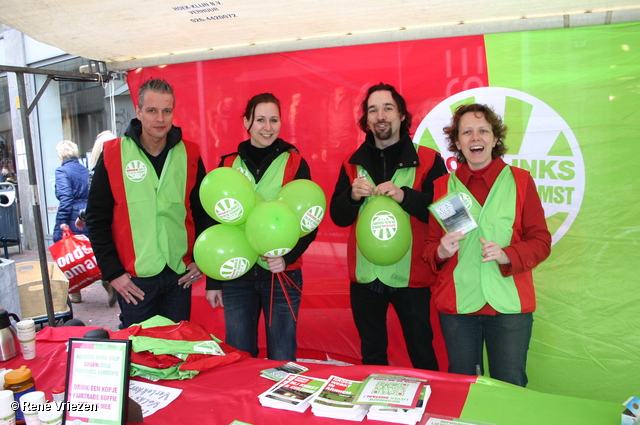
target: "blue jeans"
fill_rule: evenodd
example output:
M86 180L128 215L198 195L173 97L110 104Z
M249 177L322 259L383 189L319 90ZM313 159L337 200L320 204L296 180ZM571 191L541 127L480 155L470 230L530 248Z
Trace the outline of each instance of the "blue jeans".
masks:
M432 343L433 333L430 321L430 303L431 293L430 288L395 288L385 287L382 293L376 292L359 283L351 282L350 293L351 305L353 316L361 341L362 363L367 365L388 365L387 350L388 346L387 315L389 304L393 304L401 325L408 353L414 368L434 370L438 370L438 364Z
M264 316L266 332L267 348L267 357L272 360L289 361L296 360L297 343L296 338L297 322L293 319L292 308L297 320L300 303L301 293L296 287L284 285L291 303L291 309L278 279L276 276L273 283L273 304L272 301L272 284L271 280L252 281L239 279L224 283L222 292L225 316L226 338L226 343L240 350L250 353L252 357L257 357L259 352L258 343L258 328L261 309ZM302 274L300 269L286 272L299 288L302 289Z
M526 387L528 381L526 373L526 366L527 354L532 333L533 319L533 313L486 315L460 315L439 313L440 321L449 357L449 372L468 375L484 374L483 347L486 342L489 371L492 378L520 386Z
M176 283L181 276L176 273L167 266L163 271L156 276L148 277L132 277L131 279L145 294L143 300L137 300L139 304L127 303L118 292L118 303L121 309L121 319L124 327L144 321L156 315L161 315L175 322L183 320L190 320L191 302L191 287L186 289Z

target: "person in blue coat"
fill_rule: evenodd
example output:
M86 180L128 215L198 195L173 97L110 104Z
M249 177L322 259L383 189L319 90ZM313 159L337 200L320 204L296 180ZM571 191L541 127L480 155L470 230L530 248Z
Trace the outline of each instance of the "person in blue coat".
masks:
M62 165L55 170L55 194L59 203L53 235L53 241L56 242L62 239L63 229L60 225L68 225L71 230L74 234L87 234L86 229L81 230L76 227L75 222L79 212L86 207L88 196L89 182L88 184L89 170L79 162L79 151L77 145L70 141L66 140L59 143L56 147L57 153Z
M81 230L76 226L75 222L79 212L86 207L88 197L89 181L89 170L79 162L79 151L77 145L70 141L66 140L59 143L56 148L57 153L62 165L55 170L55 194L59 203L53 235L53 239L54 243L62 239L63 231L67 225L74 234L87 234L86 228ZM81 302L81 296L79 291L73 294L70 294L72 302Z

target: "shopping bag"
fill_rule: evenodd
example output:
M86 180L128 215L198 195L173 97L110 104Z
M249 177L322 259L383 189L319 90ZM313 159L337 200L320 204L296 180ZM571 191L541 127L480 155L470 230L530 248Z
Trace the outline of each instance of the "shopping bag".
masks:
M75 234L69 229L65 229L63 233L62 239L50 246L49 250L54 260L69 281L69 293L74 293L87 286L97 281L102 280L102 275L99 269L89 240L85 235Z

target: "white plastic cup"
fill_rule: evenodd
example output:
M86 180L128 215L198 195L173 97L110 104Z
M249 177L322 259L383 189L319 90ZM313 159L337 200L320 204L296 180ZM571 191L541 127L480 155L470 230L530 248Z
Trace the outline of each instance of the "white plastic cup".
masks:
M15 425L16 423L15 411L11 407L14 400L14 395L13 391L7 390L2 390L0 393L0 425Z
M32 391L22 395L20 398L21 408L24 403L28 403L31 405L40 405L46 403L45 393L42 391ZM26 410L31 410L27 408Z
M29 360L36 357L36 343L35 339L36 337L35 324L33 320L29 319L25 319L17 323L17 333L18 339L20 343L22 353L25 360Z
M18 332L24 332L33 333L35 336L35 322L31 319L24 319L24 320L17 322L16 327Z
M38 413L38 417L41 425L61 425L63 417L64 410L56 410L56 403L45 403L51 406L50 410L46 409Z
M4 369L0 370L0 388L3 388L5 383L4 379L4 375L9 372L14 370L12 369Z
M45 393L41 391L33 391L20 396L20 406L23 413L26 425L40 425L41 423L38 417L39 410L38 406L46 404Z
M30 414L24 413L24 415L25 425L42 425L38 415L40 413L36 412L33 412L36 414Z

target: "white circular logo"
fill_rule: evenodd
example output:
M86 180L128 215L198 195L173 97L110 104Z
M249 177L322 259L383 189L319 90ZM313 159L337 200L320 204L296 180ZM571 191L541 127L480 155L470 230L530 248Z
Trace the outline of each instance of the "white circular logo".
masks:
M547 223L555 244L565 235L578 215L585 192L585 169L581 151L574 133L562 117L544 102L526 93L514 89L495 87L482 87L460 92L450 97L434 107L418 126L413 139L414 143L434 148L440 151L450 171L456 170L457 164L452 153L448 151L445 136L442 129L450 124L452 114L456 107L464 103L481 103L486 104L502 117L508 129L505 141L508 151L504 158L506 163L529 171L535 182L544 207Z
M300 221L301 229L304 232L310 232L317 228L322 220L324 216L324 209L320 206L313 206L305 212Z
M242 204L235 199L231 198L223 198L215 204L215 213L218 218L223 222L228 223L232 223L240 220L243 215L244 210Z
M375 214L372 218L370 224L371 231L375 238L384 241L390 240L397 233L398 225L396 217L388 211L383 210Z
M473 201L471 197L466 193L459 193L459 195L464 205L469 211L471 210Z
M228 279L233 279L243 275L248 271L250 264L249 260L245 258L241 257L237 257L231 259L224 262L220 268L220 274L223 278Z
M273 258L280 257L285 255L291 251L291 249L289 248L278 248L280 249L275 249L268 252L263 255L264 257Z
M134 182L138 182L143 181L147 174L147 167L145 163L139 160L135 160L128 163L125 168L125 174L128 179Z

